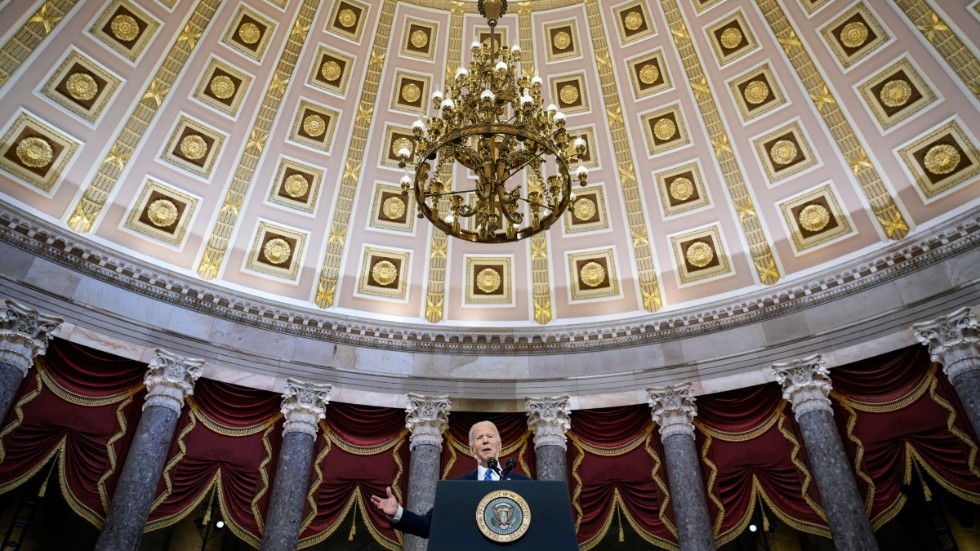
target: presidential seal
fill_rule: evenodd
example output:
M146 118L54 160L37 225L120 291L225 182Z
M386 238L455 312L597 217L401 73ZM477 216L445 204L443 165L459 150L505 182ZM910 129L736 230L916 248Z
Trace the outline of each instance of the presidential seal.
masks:
M526 501L517 493L507 490L496 490L487 494L477 505L476 518L479 529L484 536L497 543L509 543L520 539L529 528L531 520L531 511Z

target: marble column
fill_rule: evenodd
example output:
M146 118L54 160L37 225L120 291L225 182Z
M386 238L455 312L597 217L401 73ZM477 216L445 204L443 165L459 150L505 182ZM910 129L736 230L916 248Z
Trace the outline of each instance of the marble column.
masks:
M323 419L332 389L331 385L309 383L287 378L281 410L285 418L282 441L268 510L266 516L261 549L265 551L293 551L297 549L305 501L310 489L309 482L319 421Z
M427 396L408 394L406 425L410 432L410 467L406 505L409 510L421 513L428 511L434 504L436 484L440 477L440 458L443 439L442 435L448 426L448 416L451 409L451 402L448 396ZM406 535L403 550L408 551L424 551L427 546L427 541L412 535Z
M932 321L916 324L912 326L918 340L929 347L932 361L942 364L944 372L955 389L967 413L976 435L980 436L980 323L970 307L966 307Z
M790 402L802 434L812 473L825 511L836 549L840 551L870 551L878 549L862 498L859 493L850 461L845 452L832 415L831 403L828 397L831 389L829 373L821 356L817 354L800 359L772 364L777 380L783 387L783 397Z
M569 400L568 396L527 398L525 402L529 429L533 432L536 458L536 480L542 480L567 482L567 439L565 434L571 426Z
M699 458L695 444L693 419L696 415L695 398L688 382L676 385L647 389L653 418L659 427L664 449L669 488L674 509L681 551L702 551L715 549L713 532L708 511L704 485L701 475Z
M23 379L27 374L36 356L45 354L52 333L58 329L64 320L59 318L38 313L12 300L6 299L0 314L0 423L5 418Z
M138 548L163 469L176 424L186 397L192 394L194 384L201 374L204 360L187 358L157 348L144 380L148 391L143 407L142 414L111 501L105 524L95 547L95 551L130 551Z

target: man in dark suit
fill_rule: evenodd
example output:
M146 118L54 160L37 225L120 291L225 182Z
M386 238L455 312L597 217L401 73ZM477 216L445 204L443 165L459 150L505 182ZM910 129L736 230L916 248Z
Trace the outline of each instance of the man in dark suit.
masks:
M480 480L491 481L500 480L500 473L490 468L490 459L500 462L498 456L502 446L498 430L491 421L482 421L473 425L469 432L469 448L478 464L475 470L456 478L456 480ZM371 496L371 503L388 517L393 527L403 532L428 539L431 525L433 510L431 509L423 515L417 514L402 507L393 494L391 488L386 487L387 497ZM527 476L514 472L509 472L504 475L504 480L529 480Z

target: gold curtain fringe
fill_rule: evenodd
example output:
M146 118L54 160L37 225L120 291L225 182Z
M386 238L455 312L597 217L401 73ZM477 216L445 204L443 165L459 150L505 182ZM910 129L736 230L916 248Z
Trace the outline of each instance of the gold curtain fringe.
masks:
M893 412L907 407L919 400L931 386L935 378L938 364L932 363L919 383L905 395L890 401L877 403L856 400L840 393L836 390L831 391L830 398L840 403L859 411L871 413L882 413Z
M262 486L254 496L251 503L250 508L258 530L260 534L264 532L264 526L263 519L258 507L259 500L268 492L270 485L270 479L267 468L272 459L272 447L269 438L275 426L273 425L267 428L262 436L262 442L265 453L265 455L259 465L259 472L262 482Z
M5 457L6 451L3 445L4 438L22 424L24 417L23 407L34 399L40 395L42 387L41 379L39 373L35 369L35 383L34 390L22 396L14 406L15 419L12 421L0 431L0 463L2 463Z
M967 464L970 470L975 476L980 477L980 470L977 465L977 445L971 437L955 426L956 416L956 411L952 404L937 394L938 379L934 377L929 388L931 399L943 408L949 412L947 419L947 428L951 434L960 440L969 449L968 460Z
M155 500L150 509L151 513L163 502L168 498L172 491L173 487L173 483L170 476L171 469L182 460L186 453L186 444L184 440L187 436L197 426L196 417L191 410L187 417L188 421L186 425L179 434L177 439L178 451L165 467L162 475L165 486L165 491Z
M718 513L713 526L713 533L716 539L720 537L726 511L723 503L715 492L715 484L717 479L718 473L717 465L709 458L708 453L713 440L709 434L705 433L705 440L700 455L703 462L709 469L710 473L706 486L706 493L710 500L715 504L718 509ZM718 545L724 545L720 543L715 543Z
M97 483L100 500L104 509L108 512L110 500L105 484L109 477L114 473L118 463L118 459L114 447L115 443L125 435L128 429L125 416L123 412L133 401L133 396L129 396L126 400L122 401L116 409L116 417L118 429L110 438L106 444L107 455L109 463L109 467L102 475Z
M54 394L63 400L73 404L85 407L100 407L116 403L123 400L130 399L145 387L142 383L136 385L118 394L96 398L83 396L75 393L63 387L51 376L43 359L43 356L35 358L35 366L45 386L51 390Z
M804 500L819 517L825 522L827 521L825 513L821 506L818 504L809 496L808 491L812 478L811 474L807 468L799 458L801 447L798 440L795 437L785 426L786 414L780 416L778 426L780 432L793 446L791 453L791 461L804 476L804 480L801 486L801 496Z
M374 455L390 450L406 438L409 433L406 428L397 435L388 441L374 446L360 446L344 440L333 431L324 431L325 435L330 439L333 444L348 453L355 455L367 456ZM321 420L321 426L326 427L325 423Z
M575 443L583 450L593 455L605 457L612 457L622 455L632 451L645 442L654 429L654 425L650 424L641 433L631 440L624 444L613 448L602 448L591 444L583 440L573 432L567 433L567 438Z
M857 421L857 413L850 404L845 399L838 403L848 415L846 426L846 434L848 439L855 444L856 450L853 463L855 474L867 484L868 490L865 501L866 514L870 515L872 511L877 488L873 480L864 467L864 461L865 449L863 443L854 432Z
M279 413L257 424L246 427L230 427L212 419L204 413L199 404L198 405L191 394L185 398L189 408L205 427L214 432L222 435L231 437L250 436L266 430L271 426L275 425L283 414Z
M658 512L658 517L671 534L677 535L677 531L676 527L666 514L671 498L670 492L666 484L659 474L662 464L660 457L656 454L651 445L652 438L656 438L651 430L646 432L646 438L644 442L645 449L653 462L653 467L651 470L651 477L664 496L663 504L661 502Z
M782 400L772 414L758 426L743 432L735 433L730 433L718 430L706 425L697 419L694 420L695 427L705 434L713 437L719 440L731 442L743 442L757 438L769 431L776 422L780 419L787 404L786 400Z

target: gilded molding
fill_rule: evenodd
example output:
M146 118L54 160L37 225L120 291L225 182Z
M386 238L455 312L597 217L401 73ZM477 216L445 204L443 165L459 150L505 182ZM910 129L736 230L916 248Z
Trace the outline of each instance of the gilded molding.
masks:
M396 0L385 0L376 26L374 42L371 48L370 60L363 78L362 93L358 104L359 114L356 118L337 196L322 266L318 280L315 301L316 305L325 309L334 305L341 265L348 237L354 201L360 181L362 165L372 122L370 115L376 107L380 79L385 63L385 56L393 22Z
M285 419L283 430L284 435L293 432L297 432L309 435L316 439L319 420L325 419L325 412L333 386L328 384L320 384L301 381L291 378L287 378L281 409Z
M244 148L227 191L216 222L197 270L198 274L206 280L214 279L219 272L229 244L230 237L234 232L244 200L249 195L256 169L262 156L265 142L279 114L283 97L296 69L296 62L307 38L318 4L315 0L304 0L293 26L253 125L249 140Z
M739 209L738 218L751 254L752 262L760 281L768 286L777 283L782 277L760 221L734 151L715 102L702 65L678 6L676 0L663 0L662 6L687 77L691 84L704 126L713 144L716 160L724 176L732 202Z
M35 310L28 308L13 300L7 299L3 303L3 309L0 313L0 364L15 367L26 377L35 357L45 354L49 340L65 320L61 318L40 313Z
M960 78L974 97L980 99L980 61L964 44L963 40L951 29L926 0L895 0L895 3L926 39L937 51L939 59L946 62Z
M814 104L815 110L822 118L843 158L847 160L879 223L889 239L896 240L904 238L909 233L909 226L896 202L884 184L879 173L870 161L854 130L791 24L776 0L757 0L761 10L788 59Z
M528 428L533 432L535 449L545 446L558 446L563 450L567 450L567 439L565 434L571 427L569 395L550 397L526 398L524 406L528 419Z
M972 371L980 371L980 322L971 307L964 307L935 320L913 324L912 328L918 341L922 344L928 346L932 361L942 364L944 372L951 381L963 374Z
M179 414L182 408L186 397L193 394L193 388L196 381L200 376L205 362L203 359L192 359L157 348L153 359L148 366L148 370L144 378L144 383L148 392L142 409L155 406L171 409Z
M408 403L406 410L406 426L410 432L410 450L414 450L418 445L430 445L442 450L443 432L448 428L448 417L453 405L449 396L424 396L411 393L407 395Z
M828 397L832 387L828 369L825 361L820 354L814 354L807 357L783 362L773 363L771 367L779 384L783 387L783 396L792 406L796 419L799 420L807 412L823 410L832 412L830 399Z
M618 163L617 170L624 199L628 226L634 238L632 242L643 306L648 312L657 312L662 306L662 298L644 215L643 207L630 140L626 130L623 107L618 92L599 6L598 0L584 0L599 79L602 85L603 106L606 112L612 144Z
M63 20L66 14L74 8L77 0L48 0L41 5L37 12L32 15L25 24L0 50L0 88L4 85L25 60L29 57Z

